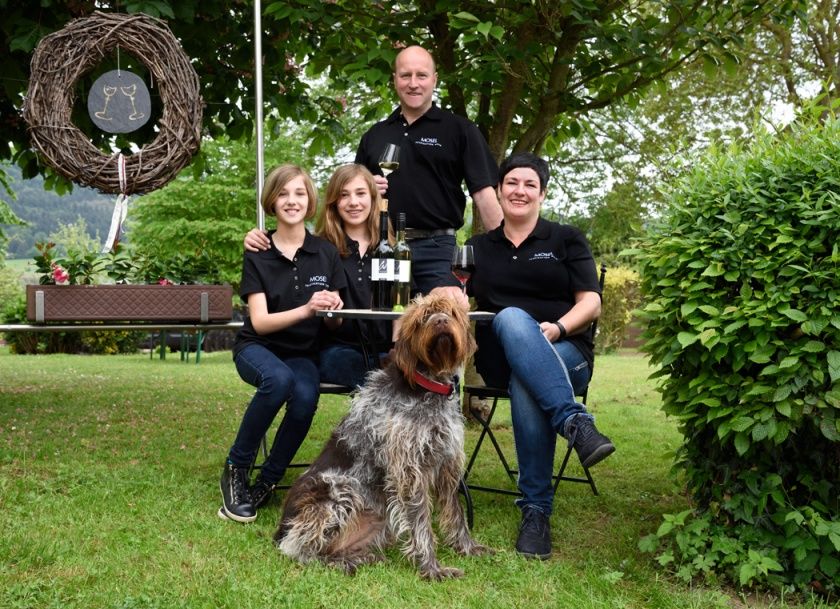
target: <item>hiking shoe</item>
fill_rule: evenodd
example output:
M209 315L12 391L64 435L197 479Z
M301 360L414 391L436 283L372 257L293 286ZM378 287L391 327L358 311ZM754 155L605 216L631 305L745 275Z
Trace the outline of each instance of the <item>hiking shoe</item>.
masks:
M586 468L591 467L603 460L615 451L615 447L609 439L598 431L590 417L577 415L570 418L565 428L565 436L576 451L582 464Z
M255 509L258 509L264 506L271 498L276 487L276 485L265 482L261 476L256 479L255 483L251 486L250 491L252 503Z
M253 522L256 518L256 510L253 504L248 488L248 468L236 467L229 463L225 463L220 482L220 486L223 500L222 509L228 518L242 523Z
M522 510L522 519L515 548L517 552L527 558L533 558L546 561L551 555L551 543L549 517L535 506L524 506Z

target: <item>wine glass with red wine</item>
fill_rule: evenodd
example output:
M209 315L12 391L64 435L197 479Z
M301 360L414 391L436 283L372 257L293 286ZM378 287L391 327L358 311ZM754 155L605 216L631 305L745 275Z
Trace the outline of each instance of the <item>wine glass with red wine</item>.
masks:
M474 271L475 267L473 245L464 245L456 246L453 253L451 268L453 273L462 285L462 290L466 293L466 284L469 278Z

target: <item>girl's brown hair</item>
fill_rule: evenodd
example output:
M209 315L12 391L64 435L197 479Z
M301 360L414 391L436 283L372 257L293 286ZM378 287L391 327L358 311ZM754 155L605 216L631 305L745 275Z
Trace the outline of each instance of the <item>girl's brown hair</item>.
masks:
M347 247L343 223L338 211L338 205L342 191L350 181L359 176L363 178L371 196L371 206L366 225L371 242L377 241L379 233L379 213L381 198L373 176L367 168L358 164L349 164L338 167L332 175L326 188L323 208L317 220L316 231L319 235L334 244L342 257L347 257L350 253Z
M266 215L275 216L275 203L283 188L293 179L299 176L303 178L307 194L308 204L305 219L310 219L315 216L317 209L317 192L310 176L304 169L292 164L283 164L272 169L266 178L262 192L261 205Z

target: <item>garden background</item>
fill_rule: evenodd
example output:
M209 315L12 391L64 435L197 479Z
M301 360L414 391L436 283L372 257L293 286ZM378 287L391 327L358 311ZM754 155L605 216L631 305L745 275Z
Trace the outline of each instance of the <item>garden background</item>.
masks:
M598 261L608 264L608 298L598 347L615 352L638 305L651 367L637 354L601 355L594 389L628 388L593 404L619 441L619 454L604 466L601 498L571 490L565 516L555 516L555 539L569 540L552 566L520 565L507 554L489 563L521 584L499 594L499 606L517 606L526 589L552 590L554 577L570 586L566 604L601 606L720 606L836 603L840 572L840 521L838 514L840 327L838 173L834 148L840 38L836 34L840 1L769 0L640 2L419 0L391 4L351 0L263 2L267 165L287 160L305 165L322 184L334 166L351 160L361 131L394 108L389 69L400 44L421 42L435 54L439 74L438 103L477 122L498 159L514 150L531 150L548 158L553 173L543 215L579 226L588 236ZM132 3L5 0L0 45L2 56L0 182L0 304L5 322L22 320L22 281L36 281L37 242L49 241L78 280L107 281L139 264L145 277L238 282L242 235L254 224L252 5L245 2L141 0ZM177 431L202 428L208 400L176 390L179 376L230 364L222 352L194 368L147 360L141 355L12 357L17 334L0 358L0 439L5 443L2 506L26 536L8 538L2 574L14 582L8 598L23 606L72 603L112 606L213 606L206 583L243 568L237 559L216 563L208 547L183 560L171 590L153 576L124 595L112 594L112 572L90 557L113 543L130 548L114 561L135 572L175 571L168 554L177 543L149 542L135 527L176 509L171 501L136 503L107 476L118 470L152 493L163 482L167 498L186 488L193 498L186 530L150 525L168 539L197 541L189 526L207 532L203 500L214 447L203 445L182 479L167 465L180 463L167 431L148 417L162 404ZM44 35L95 9L141 12L166 20L199 71L205 107L203 148L190 167L164 189L131 201L125 247L114 257L96 255L113 201L65 182L34 155L20 113L32 50ZM152 125L130 136L105 137L78 111L73 117L101 150L129 152L154 135ZM67 338L71 352L133 351L140 336ZM218 417L220 445L247 389L233 381L211 405L234 414ZM129 419L157 449L126 459L136 448L133 433L109 421L127 401L138 410ZM506 549L509 504L490 504L498 526L485 541ZM115 523L86 551L81 543L105 516L135 515L127 529ZM281 589L258 590L256 571L248 584L223 586L233 603L239 593L256 601ZM263 523L222 550L246 555L271 527ZM77 451L49 450L61 435L84 426ZM646 420L632 420L633 386L640 389ZM179 411L197 398L197 421L181 421ZM51 505L40 523L27 508L29 503ZM144 73L143 60L124 55L123 66ZM462 239L478 228L470 210ZM469 591L454 603L469 606L478 600ZM644 487L656 501L626 493ZM62 350L44 340L33 351ZM644 475L633 470L633 460L651 467ZM282 581L289 576L288 565L272 573ZM65 514L72 535L61 542ZM374 568L382 582L396 572ZM366 588L361 595L368 603L378 595ZM322 409L338 417L338 402Z

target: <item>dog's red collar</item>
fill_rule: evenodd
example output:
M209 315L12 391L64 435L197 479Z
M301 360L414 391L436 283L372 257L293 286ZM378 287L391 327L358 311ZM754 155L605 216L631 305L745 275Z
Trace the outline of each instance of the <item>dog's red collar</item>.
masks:
M454 391L454 383L441 383L428 378L418 371L415 370L413 378L416 383L427 390L436 393L447 396L451 395Z

